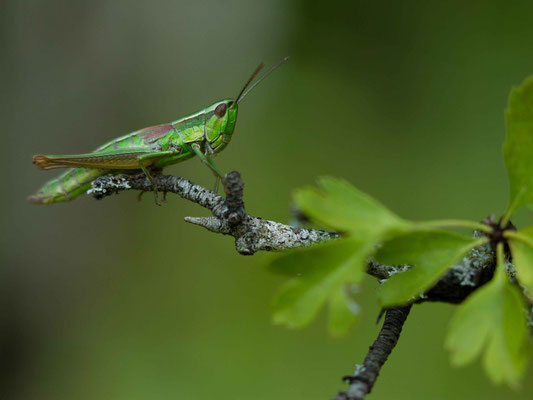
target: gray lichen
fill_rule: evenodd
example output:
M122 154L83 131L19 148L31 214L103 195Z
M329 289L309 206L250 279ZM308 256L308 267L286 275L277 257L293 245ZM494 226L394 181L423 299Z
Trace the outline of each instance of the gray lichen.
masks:
M489 244L486 244L470 250L466 256L462 258L462 260L455 264L450 268L450 272L457 280L461 286L469 286L474 287L477 285L476 278L479 274L479 270L493 265L495 255Z
M186 217L184 221L201 226L212 232L220 233L234 237L236 249L240 254L247 255L251 255L258 251L275 251L301 247L333 239L338 236L336 234L317 230L295 228L281 223L247 215L239 225L233 226L224 219L216 217Z
M132 189L127 178L120 175L116 176L112 175L107 175L102 177L101 177L92 182L91 187L87 192L87 195L91 195L97 199L100 199L111 194L120 192L120 191Z

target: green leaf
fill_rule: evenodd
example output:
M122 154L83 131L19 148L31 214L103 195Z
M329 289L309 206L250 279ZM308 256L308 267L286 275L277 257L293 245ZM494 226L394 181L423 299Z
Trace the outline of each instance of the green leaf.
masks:
M328 327L331 335L338 337L346 335L351 327L357 320L360 311L360 307L352 298L349 292L349 285L342 285L331 293L329 300L329 316Z
M509 243L518 280L522 284L528 289L528 293L533 299L533 226L517 231L520 235L524 236L526 240L513 239L509 240Z
M297 203L304 213L317 222L338 230L349 233L351 237L367 241L371 238L378 238L385 233L392 230L408 229L410 224L398 217L377 201L345 181L340 179L329 177L322 177L318 183L319 189L310 187L298 190L295 197Z
M509 282L503 265L498 265L496 274L492 281L471 295L458 309L453 317L445 344L447 349L451 351L451 361L457 366L461 366L471 362L485 349L483 360L484 368L491 379L496 383L504 382L513 387L517 387L525 369L529 355L528 350L528 331L526 323L525 306L519 290Z
M506 113L506 139L503 147L505 164L509 178L510 188L510 203L509 210L510 214L520 207L526 204L533 204L533 77L528 77L519 88L513 88L509 97L508 107Z
M268 266L269 271L294 277L282 287L273 302L274 322L292 328L298 328L306 326L316 315L322 306L329 302L330 308L330 331L337 335L346 333L349 327L356 319L356 308L344 290L347 285L352 285L359 282L363 277L369 247L359 242L346 239L341 239L307 248L291 250L275 257Z
M481 244L480 239L474 239L450 232L437 230L430 230L426 231L416 231L395 237L384 243L375 256L378 261L387 265L398 265L407 264L414 267L404 272L393 275L383 284L379 293L380 301L384 307L408 303L415 297L433 286L451 266L471 249Z

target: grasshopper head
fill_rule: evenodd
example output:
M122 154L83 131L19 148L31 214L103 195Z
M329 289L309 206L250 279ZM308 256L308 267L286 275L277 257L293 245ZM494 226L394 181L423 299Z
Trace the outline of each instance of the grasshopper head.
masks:
M207 138L215 152L221 151L230 141L235 128L236 120L237 120L238 106L233 99L225 99L214 104L207 109L208 115L213 115L208 119L207 124L209 127L209 133Z

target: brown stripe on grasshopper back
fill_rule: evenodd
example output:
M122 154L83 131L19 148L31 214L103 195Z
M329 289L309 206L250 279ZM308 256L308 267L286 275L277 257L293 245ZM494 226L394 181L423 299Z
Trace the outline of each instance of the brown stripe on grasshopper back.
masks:
M148 144L153 143L161 138L173 130L174 128L172 124L166 124L150 127L144 128L137 132L138 137L143 139L144 143Z

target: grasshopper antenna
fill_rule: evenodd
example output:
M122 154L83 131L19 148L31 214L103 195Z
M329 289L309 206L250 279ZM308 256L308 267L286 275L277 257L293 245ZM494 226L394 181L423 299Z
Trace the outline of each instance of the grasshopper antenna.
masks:
M261 63L252 74L241 90L235 101L234 105L239 103L243 95L243 94L247 88L253 80L264 66L264 65L265 64Z
M246 83L237 97L236 101L234 103L231 108L238 104L261 82L274 71L278 68L290 58L287 56L281 60L260 77L259 79L250 86L250 85L253 80L264 66L263 62L258 66L254 72Z

